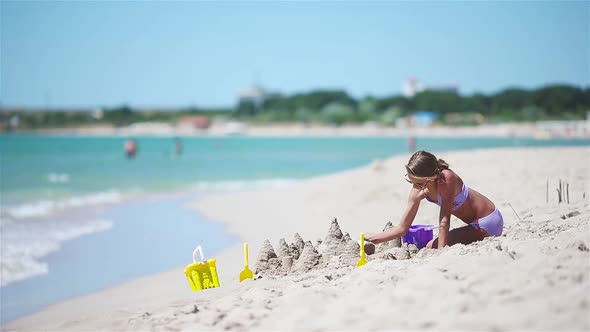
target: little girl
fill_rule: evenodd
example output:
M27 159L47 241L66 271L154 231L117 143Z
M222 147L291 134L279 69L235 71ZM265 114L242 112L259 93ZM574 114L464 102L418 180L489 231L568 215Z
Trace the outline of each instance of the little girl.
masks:
M439 221L439 236L428 243L426 248L440 248L458 243L468 244L482 239L489 236L501 236L503 229L503 217L492 201L472 188L468 188L460 177L452 171L444 160L438 159L431 153L424 151L418 151L412 155L406 167L407 172L405 179L413 185L409 193L407 208L401 219L400 224L381 233L369 235L364 239L375 244L401 237L407 233L417 213L421 201L425 199L440 206ZM465 222L466 226L450 230L450 218L451 214Z

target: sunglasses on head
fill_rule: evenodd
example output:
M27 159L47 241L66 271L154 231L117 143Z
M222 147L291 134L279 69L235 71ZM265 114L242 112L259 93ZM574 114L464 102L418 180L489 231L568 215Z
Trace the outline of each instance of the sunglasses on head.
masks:
M409 174L405 174L404 179L409 183L422 189L423 188L425 188L428 183L434 179L431 178L424 178L426 181L422 183L416 182L411 181L411 180L408 175Z

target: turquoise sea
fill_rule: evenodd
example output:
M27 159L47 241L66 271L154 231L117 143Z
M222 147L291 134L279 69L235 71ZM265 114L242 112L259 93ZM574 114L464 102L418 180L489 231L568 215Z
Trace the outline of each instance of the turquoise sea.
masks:
M47 305L116 285L125 281L188 264L195 243L206 245L211 255L238 240L226 234L221 224L212 222L185 207L188 203L211 192L287 186L303 179L366 165L376 160L407 152L407 140L403 138L263 138L241 137L182 137L182 154L174 153L174 137L136 137L139 149L137 157L129 160L123 153L124 137L95 137L28 135L0 135L0 178L1 312L0 320L4 322L37 310ZM590 145L590 139L564 140L539 140L519 138L433 138L417 138L417 148L436 152L501 147ZM224 239L211 244L206 241L212 237ZM89 276L83 273L88 269L96 270Z

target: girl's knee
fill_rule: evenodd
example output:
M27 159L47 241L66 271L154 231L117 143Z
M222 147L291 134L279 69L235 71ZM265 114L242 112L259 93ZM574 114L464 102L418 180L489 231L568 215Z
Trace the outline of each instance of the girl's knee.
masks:
M427 243L426 248L430 249L434 248L438 248L437 247L438 238L431 240Z

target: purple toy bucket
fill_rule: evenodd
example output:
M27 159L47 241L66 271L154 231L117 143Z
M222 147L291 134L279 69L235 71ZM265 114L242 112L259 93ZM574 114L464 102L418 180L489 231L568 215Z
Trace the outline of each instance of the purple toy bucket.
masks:
M402 237L403 242L409 244L413 244L419 249L425 247L429 241L433 239L433 231L434 225L412 225L406 235Z

